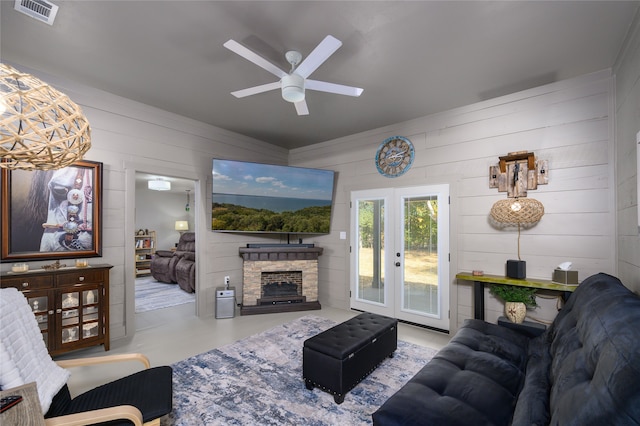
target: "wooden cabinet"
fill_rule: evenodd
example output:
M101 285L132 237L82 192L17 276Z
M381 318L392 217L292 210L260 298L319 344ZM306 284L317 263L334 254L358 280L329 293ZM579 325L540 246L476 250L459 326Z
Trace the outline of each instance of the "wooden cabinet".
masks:
M136 233L135 240L135 265L136 277L150 274L150 270L151 260L156 250L156 231L150 231L146 234L140 235Z
M109 272L111 265L102 264L81 268L65 268L57 270L36 270L24 273L4 272L0 283L2 288L13 287L24 293L35 316L50 354L55 355L77 349L98 345L104 345L105 350L109 350Z

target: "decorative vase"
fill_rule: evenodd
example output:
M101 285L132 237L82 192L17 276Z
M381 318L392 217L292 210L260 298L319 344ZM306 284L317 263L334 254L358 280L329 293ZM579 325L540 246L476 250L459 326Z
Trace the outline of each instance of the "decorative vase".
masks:
M526 305L521 302L505 302L505 314L508 319L512 322L518 324L522 323L526 316Z

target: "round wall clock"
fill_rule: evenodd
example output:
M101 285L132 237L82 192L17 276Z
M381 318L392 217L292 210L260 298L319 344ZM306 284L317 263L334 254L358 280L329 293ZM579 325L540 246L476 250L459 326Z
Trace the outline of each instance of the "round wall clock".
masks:
M414 148L410 140L401 136L393 136L383 141L377 151L375 159L377 169L382 176L391 177L397 177L402 175L408 171L412 164L415 156Z

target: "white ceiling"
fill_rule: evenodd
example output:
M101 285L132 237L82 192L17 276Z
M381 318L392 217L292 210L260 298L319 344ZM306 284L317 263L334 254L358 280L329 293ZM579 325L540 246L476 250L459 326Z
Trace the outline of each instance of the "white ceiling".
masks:
M639 7L640 1L411 1L54 1L60 8L53 27L14 11L14 0L1 1L0 59L62 77L287 148L300 147L438 112L536 86L612 67ZM284 101L277 90L241 99L231 96L229 92L275 81L274 76L223 47L223 43L232 38L284 69L288 69L283 53L295 49L306 55L329 33L344 43L310 78L365 88L361 98L307 91L308 116L297 116L293 105Z

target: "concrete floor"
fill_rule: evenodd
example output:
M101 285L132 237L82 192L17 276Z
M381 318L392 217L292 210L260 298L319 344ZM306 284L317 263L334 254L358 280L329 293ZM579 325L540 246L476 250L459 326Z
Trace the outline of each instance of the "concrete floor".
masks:
M136 336L111 341L111 351L105 352L102 346L82 350L56 357L56 359L63 359L135 352L143 353L149 358L152 366L171 364L194 355L219 347L301 317L307 315L313 315L325 317L337 322L342 322L358 314L358 312L325 307L320 310L241 316L237 312L235 318L217 319L213 317L201 318L195 316L193 303L136 314ZM101 384L140 369L140 364L132 362L73 368L69 385L72 395L76 395ZM419 345L437 349L442 348L450 339L449 335L402 323L398 326L398 339Z

